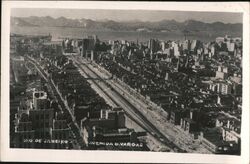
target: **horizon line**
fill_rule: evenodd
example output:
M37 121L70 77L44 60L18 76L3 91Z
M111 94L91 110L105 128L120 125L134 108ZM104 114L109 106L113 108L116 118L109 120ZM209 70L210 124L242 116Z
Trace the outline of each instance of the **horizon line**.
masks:
M54 19L65 18L65 19L78 20L84 19L89 20L103 22L108 21L112 21L121 23L130 22L144 22L142 23L150 22L150 23L166 21L174 21L178 23L183 23L189 21L193 21L205 23L210 24L216 23L231 24L243 24L243 22L231 23L226 23L222 21L207 22L195 19L189 19L181 21L179 21L175 19L165 19L154 21L146 21L137 19L125 20L118 20L103 18L105 19L100 19L84 18L85 17L79 18L72 18L64 16L57 16L59 17L47 15L48 16L34 16L36 15L32 16L33 15L29 16L9 16L12 18L23 18L36 17L41 18L46 17L50 17Z

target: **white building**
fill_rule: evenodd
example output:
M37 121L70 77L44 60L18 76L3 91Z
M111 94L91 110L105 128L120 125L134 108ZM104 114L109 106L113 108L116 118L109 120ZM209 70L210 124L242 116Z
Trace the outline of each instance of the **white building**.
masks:
M216 78L226 79L228 76L228 68L226 67L218 66L218 70L216 72Z
M229 52L234 52L235 50L235 43L227 42L227 48Z

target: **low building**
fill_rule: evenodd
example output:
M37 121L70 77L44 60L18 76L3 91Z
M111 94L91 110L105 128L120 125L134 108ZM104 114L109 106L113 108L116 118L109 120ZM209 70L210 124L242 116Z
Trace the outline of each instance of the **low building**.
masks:
M100 149L111 150L115 149L124 150L142 150L144 146L143 144L138 142L137 138L137 134L133 129L129 129L125 127L125 119L124 112L120 109L115 109L111 110L101 110L100 114L100 118L86 118L82 119L81 124L81 130L84 135L83 134L83 139L89 149Z
M217 71L216 72L216 78L219 78L224 80L224 79L228 78L228 68L227 67L223 67L219 66Z
M217 104L218 104L223 106L232 107L235 103L234 97L230 95L218 95L217 98Z
M124 128L118 129L110 129L102 127L94 126L92 128L88 126L87 126L83 128L84 137L84 141L89 148L99 149L102 148L109 149L122 148L122 150L127 149L131 149L133 143L138 145L137 134L133 129ZM131 145L131 146L127 145L123 145L125 144L128 144L129 142Z
M235 142L229 141L227 141L223 140L223 137L222 132L220 128L208 128L210 129L205 129L204 131L200 133L199 139L203 146L204 146L209 150L214 153L219 154L236 154L239 152L238 147L238 146Z
M87 126L92 127L94 126L105 127L109 129L124 128L125 126L125 116L124 111L120 110L112 110L108 109L110 110L101 110L100 113L100 118L85 118L81 120L81 127Z
M240 134L233 130L231 130L228 128L222 128L223 130L222 135L223 133L223 139L226 141L235 141L235 143L240 145L241 141L241 139Z

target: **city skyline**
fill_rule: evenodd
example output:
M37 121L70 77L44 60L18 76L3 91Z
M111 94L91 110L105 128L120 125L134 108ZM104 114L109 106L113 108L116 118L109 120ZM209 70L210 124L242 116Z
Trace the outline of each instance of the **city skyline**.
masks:
M11 39L11 56L10 111L11 115L10 148L37 148L80 150L123 150L212 154L241 155L242 73L242 39L238 37L218 37L213 41L205 44L198 40L172 41L160 41L156 39L149 39L148 44L136 43L124 40L103 42L97 35L89 35L82 39L66 38L58 42L51 41L52 36L30 36L12 34ZM13 89L20 84L24 84L17 89ZM22 105L24 101L31 105ZM21 94L23 89L26 94ZM32 48L26 48L28 44ZM49 134L47 129L52 130Z
M178 163L184 160L194 164L205 160L209 163L249 163L249 109L249 90L245 87L249 86L249 37L249 3L241 2L187 2L109 1L27 1L15 0L3 2L3 44L2 48L3 56L2 88L6 96L2 96L3 107L2 118L2 160L9 161L60 162L117 162L121 161L149 163Z
M243 13L214 12L209 12L187 11L160 11L152 10L154 11L144 10L122 10L90 9L39 9L39 12L37 12L37 9L18 9L14 8L16 9L12 9L11 14L12 17L26 17L35 16L42 17L49 16L55 18L63 17L71 19L91 19L96 21L100 21L111 20L121 22L131 21L154 22L158 22L164 20L174 20L178 22L184 22L188 20L192 20L201 21L207 23L221 22L224 23L242 23L243 17Z

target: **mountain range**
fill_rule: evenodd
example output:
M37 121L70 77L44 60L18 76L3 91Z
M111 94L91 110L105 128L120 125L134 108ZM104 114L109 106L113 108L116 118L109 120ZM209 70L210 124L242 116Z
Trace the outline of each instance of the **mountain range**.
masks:
M183 22L179 22L174 20L164 20L156 22L144 22L136 20L131 21L121 22L110 20L102 20L96 21L98 20L84 19L85 18L79 19L71 19L63 17L55 18L49 16L43 17L31 16L29 17L11 17L11 26L20 26L27 27L25 26L33 27L31 26L38 27L42 26L45 27L65 27L80 28L100 30L124 31L169 31L167 32L175 31L190 32L188 33L197 32L204 32L202 31L211 32L218 32L222 31L225 32L242 33L243 25L240 23L234 23L236 24L217 22L211 23L207 23L199 21L193 20L187 20Z

